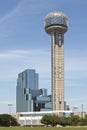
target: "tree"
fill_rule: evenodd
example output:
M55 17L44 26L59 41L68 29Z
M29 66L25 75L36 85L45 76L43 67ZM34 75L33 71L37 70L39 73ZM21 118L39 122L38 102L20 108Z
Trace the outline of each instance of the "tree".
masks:
M59 116L54 115L50 115L49 117L50 121L50 125L54 127L55 126L58 124L57 117Z
M10 115L6 114L2 114L1 116L0 114L0 126L18 126L19 125L16 119Z
M49 115L44 115L41 120L41 123L47 125L47 126L50 125L50 120Z
M57 125L59 121L59 117L55 115L44 115L42 118L41 123L45 124L47 127L49 125L54 127L55 126Z
M55 115L47 115L43 116L43 117L41 121L41 123L42 123L48 126L48 125L52 126L56 126L58 124L62 126L67 126L65 125L74 126L84 126L82 125L86 126L87 124L87 115L85 118L81 118L78 116L64 117L65 116L60 117Z
M60 116L60 120L59 124L63 126L66 126L66 124L67 126L66 117L62 116L61 118Z
M71 118L71 125L74 126L72 125L76 126L80 124L80 120L79 116L71 116L70 120Z

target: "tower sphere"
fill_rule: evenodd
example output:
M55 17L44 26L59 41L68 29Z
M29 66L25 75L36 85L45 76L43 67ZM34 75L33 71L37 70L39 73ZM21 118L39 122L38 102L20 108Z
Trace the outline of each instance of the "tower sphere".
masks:
M50 14L45 17L44 24L45 31L49 34L51 34L55 32L58 33L65 33L67 31L68 27L68 18L61 12L51 12Z

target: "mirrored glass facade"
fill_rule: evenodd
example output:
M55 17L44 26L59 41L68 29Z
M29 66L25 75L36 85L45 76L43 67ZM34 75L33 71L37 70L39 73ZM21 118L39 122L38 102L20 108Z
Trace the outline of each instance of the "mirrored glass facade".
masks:
M33 109L33 103L32 96L38 96L39 94L38 87L39 89L38 78L39 78L37 72L36 74L35 70L31 69L28 69L22 72L23 73L18 74L17 84L16 91L16 111L19 112L28 112L33 111L34 107Z
M30 112L37 111L50 110L52 109L52 105L51 104L48 108L47 104L51 102L51 96L49 95L47 95L47 89L44 88L40 89L39 88L38 81L39 83L38 79L39 81L38 77L39 77L37 73L36 74L35 70L28 69L28 70L23 71L22 73L18 74L17 84L16 91L16 112Z

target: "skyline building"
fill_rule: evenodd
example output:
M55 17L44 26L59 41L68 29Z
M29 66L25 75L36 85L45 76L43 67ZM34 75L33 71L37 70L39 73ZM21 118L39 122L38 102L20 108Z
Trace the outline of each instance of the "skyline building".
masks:
M43 88L39 89L39 74L37 73L36 72L34 69L28 69L18 74L17 84L16 89L16 112L28 112L39 111L43 111L52 110L51 99L51 95L47 95L47 89Z
M38 82L39 78L39 74L34 71L36 70L32 69L28 69L18 74L17 84L16 89L16 112L26 112L31 111L29 112L33 111L33 102L31 93L33 93L34 96L39 95L38 89L39 87L39 82L38 84L39 80Z
M64 110L64 33L67 31L68 27L68 18L61 12L53 12L49 14L45 17L44 23L44 27L46 32L51 35L51 80L52 96L52 109L53 111L58 110Z

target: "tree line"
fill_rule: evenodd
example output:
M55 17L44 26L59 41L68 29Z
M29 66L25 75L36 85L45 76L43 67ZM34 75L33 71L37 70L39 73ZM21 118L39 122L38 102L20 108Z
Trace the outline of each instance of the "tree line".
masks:
M18 126L19 125L16 119L17 118L12 117L11 115L5 114L0 114L0 126L9 126L7 127L12 126Z
M85 118L80 118L79 116L75 116L65 117L64 116L60 117L55 115L44 115L41 120L41 123L47 126L55 126L59 125L64 126L86 126L87 124L87 116L86 114Z

